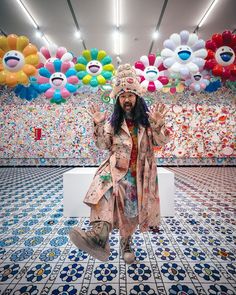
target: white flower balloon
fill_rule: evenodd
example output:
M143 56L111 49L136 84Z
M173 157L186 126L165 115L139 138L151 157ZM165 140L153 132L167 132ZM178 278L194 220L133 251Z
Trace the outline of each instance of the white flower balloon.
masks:
M210 76L208 72L206 71L202 71L194 74L191 74L190 78L185 80L185 85L189 87L190 89L195 91L197 92L203 90L209 85L210 81Z
M201 39L199 40L197 35L194 33L190 33L187 31L181 31L180 34L175 33L171 35L169 39L165 40L163 44L165 48L161 51L161 55L163 59L164 66L168 69L171 74L178 74L182 77L185 77L191 74L194 74L200 71L198 70L203 67L205 63L204 59L207 55L207 51L205 48L205 41Z

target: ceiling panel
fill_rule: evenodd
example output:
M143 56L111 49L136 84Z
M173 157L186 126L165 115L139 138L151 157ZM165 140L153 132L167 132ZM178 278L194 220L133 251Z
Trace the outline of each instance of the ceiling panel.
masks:
M128 62L133 63L140 58L140 56L148 54L152 41L152 35L158 22L165 0L120 0L121 14L120 21L121 43L121 56L122 62ZM113 58L113 62L116 66L116 58L114 52L114 31L115 23L114 6L115 0L71 0L71 2L81 30L82 37L87 48L90 49L94 47L106 50L109 55ZM81 54L83 49L83 43L74 36L76 28L68 5L67 0L22 0L35 18L42 31L48 36L48 38L58 46L64 46L71 51L77 56ZM163 40L168 39L171 34L185 29L193 32L202 16L212 1L213 0L169 0L164 13L160 27L160 36L154 43L152 53L160 52L163 47ZM0 0L0 28L6 32L6 34L15 33L19 35L25 35L39 48L45 45L42 39L35 38L35 29L17 4L16 0ZM205 40L209 39L214 32L223 32L225 29L236 30L236 19L235 15L236 7L236 0L219 0L212 13L202 27L198 31L199 36Z

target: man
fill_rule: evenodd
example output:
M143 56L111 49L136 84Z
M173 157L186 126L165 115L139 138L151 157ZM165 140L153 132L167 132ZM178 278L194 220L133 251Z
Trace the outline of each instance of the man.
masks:
M99 260L106 261L110 255L109 234L113 228L120 228L120 246L123 258L128 263L133 263L136 259L131 245L132 235L139 224L141 232L148 231L150 227L157 227L160 222L160 213L157 180L156 163L153 150L153 145L165 145L169 139L169 132L165 127L164 118L167 112L164 105L157 104L149 111L141 96L143 92L134 69L128 63L118 68L112 95L116 100L113 113L110 119L106 120L107 114L100 111L96 105L91 105L90 112L94 122L94 139L97 146L102 149L108 149L110 153L109 158L99 167L87 194L83 201L91 207L90 221L93 228L86 232L77 227L72 229L69 234L72 241L78 248L84 250Z

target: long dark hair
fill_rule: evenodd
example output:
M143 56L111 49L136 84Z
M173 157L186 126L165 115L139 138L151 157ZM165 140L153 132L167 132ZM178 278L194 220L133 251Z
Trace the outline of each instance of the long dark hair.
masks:
M144 127L150 127L150 122L149 124L148 116L146 112L149 111L147 106L143 98L139 96L136 95L136 102L134 107L132 111L132 115L135 127L139 127L137 126L141 125ZM118 134L125 117L125 113L120 104L119 99L118 97L117 99L114 107L114 111L111 117L110 122L112 126L114 129L114 134Z

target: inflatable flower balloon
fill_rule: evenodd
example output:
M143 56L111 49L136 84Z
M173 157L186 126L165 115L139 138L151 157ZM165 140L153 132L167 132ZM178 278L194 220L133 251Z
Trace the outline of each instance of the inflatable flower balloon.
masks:
M151 92L162 89L163 85L166 85L169 81L169 80L165 75L164 71L165 69L163 66L162 62L162 58L159 56L156 57L154 54L150 54L147 56L142 56L139 61L135 62L135 67L137 75L139 75L141 81L140 82L141 86Z
M108 82L106 81L111 79L113 74L114 68L113 64L111 64L112 60L107 54L104 50L99 50L95 48L94 48L90 50L85 50L82 52L82 56L78 56L77 63L74 68L78 71L77 75L80 80L86 85L88 85L88 84L93 87L97 87L99 85L103 85L107 83Z
M38 65L39 61L39 57L37 53L37 48L29 42L28 38L24 36L18 36L14 34L6 36L0 36L0 84L3 84L12 87L16 86L18 84L29 84L29 77L37 74L36 66Z
M40 63L38 66L38 68L44 67L44 65L48 62L52 62L56 59L60 59L63 63L64 62L66 61L71 63L71 67L75 66L74 65L74 62L73 62L75 59L72 53L67 51L68 50L64 47L58 47L58 48L52 45L51 45L47 47L41 47L39 52L38 52L40 59Z
M212 70L212 75L220 77L224 80L228 79L232 81L236 79L236 34L233 34L229 31L225 31L221 34L214 34L211 40L206 41L206 47L208 51L208 54L206 58L205 68L208 70Z
M211 92L209 93L217 91L222 85L221 86L221 81L219 79L215 79L217 80L211 78L209 85L205 88L206 93L207 92Z
M180 79L179 75L171 75L173 76L169 79L169 83L162 88L162 92L164 93L168 93L172 95L176 94L174 93L179 93L183 92L185 88L184 85L183 81Z
M180 34L175 33L171 35L169 39L165 40L163 44L165 48L161 51L161 55L163 59L163 65L171 72L169 73L178 74L182 77L185 77L191 74L198 73L200 68L204 66L205 62L204 58L207 56L207 52L205 48L205 41L199 40L197 35L194 33L190 33L187 31L181 31Z
M37 78L35 77L30 77L30 84L26 86L25 86L21 84L17 85L15 89L14 90L15 94L21 98L22 99L26 99L27 101L31 101L36 98L37 98L40 93L41 93L39 85L37 82Z
M195 74L191 74L191 76L189 79L185 80L185 85L189 87L190 89L195 91L198 92L205 89L210 83L210 78L209 73L205 72L207 71L203 71Z
M52 62L47 62L45 67L39 69L39 73L38 82L40 85L40 90L44 92L47 98L52 98L51 101L58 104L62 102L65 102L65 98L68 98L73 93L77 90L77 84L79 83L78 79L76 75L76 69L72 68L70 62L63 62L57 59Z

